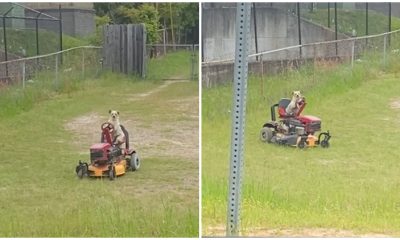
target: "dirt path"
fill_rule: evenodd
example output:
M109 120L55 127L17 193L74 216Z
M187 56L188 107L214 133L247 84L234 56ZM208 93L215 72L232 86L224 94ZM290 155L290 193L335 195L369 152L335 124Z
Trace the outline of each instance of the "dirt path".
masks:
M376 233L365 233L359 234L349 230L345 230L326 228L315 228L281 229L277 229L255 228L251 228L241 233L241 236L252 237L370 237L374 238L381 237L392 237L386 234ZM204 236L210 236L221 237L226 235L226 229L222 226L216 227L208 227Z
M166 100L163 102L169 109L173 110L171 114L185 116L180 120L178 120L160 123L156 114L149 119L144 120L137 116L127 116L122 119L122 124L130 131L130 139L133 139L133 147L139 149L147 158L152 157L168 157L179 158L198 161L198 151L199 147L198 138L198 108L192 106L198 106L198 96L179 99ZM78 143L97 142L100 136L100 131L99 127L101 123L108 119L108 115L104 113L91 112L75 118L65 123L65 129L74 133ZM180 81L166 81L161 85L149 91L131 95L129 99L132 101L146 101L146 98L152 95L165 90L172 84L180 83L189 81ZM87 149L82 147L82 153L86 154ZM81 129L85 129L84 133Z

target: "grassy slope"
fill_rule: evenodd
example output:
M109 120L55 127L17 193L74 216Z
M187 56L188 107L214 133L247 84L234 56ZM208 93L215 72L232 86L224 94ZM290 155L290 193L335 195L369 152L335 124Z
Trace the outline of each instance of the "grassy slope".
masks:
M254 77L249 80L246 125L245 159L242 212L242 230L258 227L269 228L323 228L348 229L361 233L373 232L400 235L399 176L398 152L400 111L389 108L391 98L399 98L400 84L397 65L398 56L386 70L396 74L385 74L378 69L373 61L364 61L356 66L353 72L347 67L311 67L267 79L265 83L264 98L260 94L260 79ZM229 162L231 85L203 90L202 117L202 202L203 234L212 234L212 228L224 226L226 219L227 179ZM294 89L302 89L309 103L304 113L322 117L324 129L330 130L333 136L330 149L309 149L304 151L280 146L264 144L259 140L259 132L263 123L270 118L269 106L290 93Z
M353 29L357 30L356 31L358 36L362 36L365 35L366 26L365 23L365 10L357 10L351 11L340 9L337 10L338 26L338 31L351 34ZM388 26L388 17L383 14L373 11L369 11L368 18L369 16L369 35L387 32ZM309 12L304 12L302 17L307 19L311 19L315 22L327 27L327 23L328 9L319 9L311 13ZM392 17L392 31L400 28L400 19L396 17ZM334 19L334 9L331 9L331 18ZM334 23L331 23L331 28L334 28Z
M35 30L31 30L7 29L7 42L9 51L18 55L21 55L21 47L26 50L26 56L36 56L36 34ZM39 30L39 48L40 54L45 54L54 52L59 51L59 34L57 33L45 30ZM63 34L63 49L66 49L79 46L85 45L89 45L88 41L81 39L76 38ZM4 45L1 41L0 46L1 51L4 51ZM3 29L0 29L0 34L2 40L3 38Z
M178 157L159 157L144 150L138 150L144 160L141 169L134 173L129 173L113 182L106 179L78 181L73 170L79 159L87 159L89 142L77 142L77 136L66 130L64 125L76 117L95 111L105 117L109 108L116 108L125 113L125 119L133 118L152 123L163 122L168 125L175 122L173 115L184 114L179 109L169 106L167 102L198 95L198 82L173 84L146 98L129 101L120 96L132 96L136 94L145 93L159 87L163 83L148 80L140 81L114 74L107 74L101 78L88 80L82 83L74 91L62 94L48 94L42 99L35 97L15 104L15 111L4 111L0 124L1 140L0 163L0 237L79 237L198 236L198 195L197 184L193 187L188 187L182 178L182 174L197 176L199 163ZM5 104L20 100L20 98L3 98ZM109 99L119 99L116 103ZM137 143L146 139L137 139ZM169 64L163 61L159 64Z

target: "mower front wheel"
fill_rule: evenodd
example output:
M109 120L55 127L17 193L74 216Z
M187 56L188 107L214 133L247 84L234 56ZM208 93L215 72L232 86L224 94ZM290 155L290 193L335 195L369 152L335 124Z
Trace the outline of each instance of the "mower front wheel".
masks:
M140 167L140 160L137 153L133 153L131 156L129 164L130 164L130 169L131 171L135 171L139 169Z
M116 175L114 166L110 166L109 170L109 174L108 177L109 175L109 179L110 181L114 180Z
M323 140L323 142L322 140L320 144L322 148L329 148L330 144L329 145L329 141Z
M264 127L261 129L260 136L261 141L270 143L273 136L273 130L270 128L268 127Z
M88 169L88 165L86 163L82 163L80 162L78 166L76 168L76 173L79 179L81 179L85 176L87 175Z

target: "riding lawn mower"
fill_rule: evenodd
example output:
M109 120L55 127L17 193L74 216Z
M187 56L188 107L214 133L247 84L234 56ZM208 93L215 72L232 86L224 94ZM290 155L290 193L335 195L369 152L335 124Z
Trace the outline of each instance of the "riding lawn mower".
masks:
M100 143L93 144L90 148L90 164L80 161L76 168L76 174L81 180L84 176L93 177L108 177L111 181L117 176L123 175L127 170L134 171L139 170L140 164L140 160L136 151L132 149L129 149L129 135L124 126L120 125L121 128L125 135L126 140L125 145L125 149L115 144L112 138L112 133L114 130L114 125L108 122L104 122L101 126L102 133Z
M318 117L306 115L300 115L306 105L305 97L298 102L298 110L293 114L288 114L286 111L287 106L290 104L291 100L283 97L278 103L271 106L271 121L266 122L263 126L260 133L260 139L264 142L292 146L300 148L320 146L327 149L330 145L329 141L331 137L329 131L325 132L321 132L321 121ZM276 120L276 107L278 110L279 120ZM317 137L316 134L317 132L320 132Z

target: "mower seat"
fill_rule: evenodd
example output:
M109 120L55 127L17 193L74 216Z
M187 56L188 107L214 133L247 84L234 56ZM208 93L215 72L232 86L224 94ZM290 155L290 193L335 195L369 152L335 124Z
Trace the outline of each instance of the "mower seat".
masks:
M290 118L295 117L292 115L287 114L286 109L289 104L291 101L291 100L286 98L282 98L279 102L278 109L279 118L285 118L283 119Z

